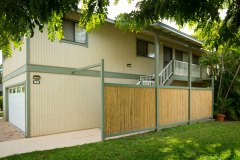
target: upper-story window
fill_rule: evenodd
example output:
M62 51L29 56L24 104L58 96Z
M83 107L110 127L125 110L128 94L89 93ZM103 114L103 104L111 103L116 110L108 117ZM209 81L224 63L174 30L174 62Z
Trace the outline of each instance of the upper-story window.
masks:
M147 57L150 58L154 58L155 56L155 54L154 43L149 42L142 40L137 39L137 56Z
M79 28L78 23L66 20L63 20L63 26L62 28L64 32L64 40L72 42L75 42L83 44L87 44L87 35L85 27L83 27Z

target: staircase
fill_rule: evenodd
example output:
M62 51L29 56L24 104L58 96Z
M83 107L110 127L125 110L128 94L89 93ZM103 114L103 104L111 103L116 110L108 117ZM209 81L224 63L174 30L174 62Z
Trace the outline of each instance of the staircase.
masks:
M165 85L172 76L173 75L188 76L188 63L186 62L179 61L175 60L171 60L164 69L160 72L158 76L159 76L159 84L161 85ZM137 85L155 85L155 75L150 75L146 76L140 76L140 79ZM200 78L201 76L201 69L199 65L193 64L192 65L192 77L196 77Z

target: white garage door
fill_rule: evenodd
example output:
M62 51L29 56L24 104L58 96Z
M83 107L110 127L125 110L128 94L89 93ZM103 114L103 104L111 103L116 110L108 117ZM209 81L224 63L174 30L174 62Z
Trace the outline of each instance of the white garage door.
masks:
M13 124L15 126L20 130L25 133L25 86L18 86L9 89L9 98L8 96L9 102L9 122Z

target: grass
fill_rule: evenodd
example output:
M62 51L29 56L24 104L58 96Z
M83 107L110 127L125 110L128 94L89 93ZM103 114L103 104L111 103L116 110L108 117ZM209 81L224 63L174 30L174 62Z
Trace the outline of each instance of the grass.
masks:
M3 117L3 113L0 113L0 117Z
M2 159L67 159L240 159L240 122L219 122L215 121L213 122L206 122L190 125L180 126L172 128L163 129L159 132L154 131L146 134L137 135L108 141L95 143L72 147L51 150L39 151L6 157Z

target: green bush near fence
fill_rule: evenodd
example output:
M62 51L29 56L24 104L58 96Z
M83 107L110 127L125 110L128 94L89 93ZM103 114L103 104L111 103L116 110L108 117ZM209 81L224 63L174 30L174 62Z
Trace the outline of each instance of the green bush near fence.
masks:
M4 109L3 108L3 97L0 97L0 110Z

